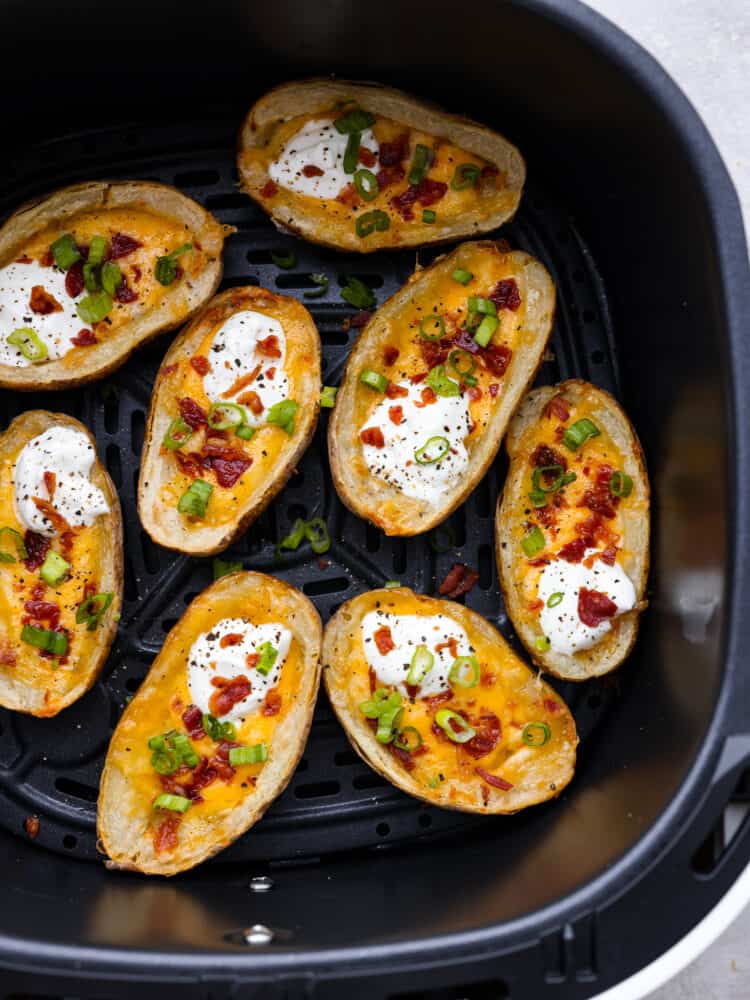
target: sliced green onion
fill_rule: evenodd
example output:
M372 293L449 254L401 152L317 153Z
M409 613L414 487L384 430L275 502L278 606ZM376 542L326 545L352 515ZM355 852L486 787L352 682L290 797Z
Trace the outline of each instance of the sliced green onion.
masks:
M26 643L41 650L49 652L56 656L63 656L68 650L68 639L66 634L30 625L23 625L21 632L21 640Z
M92 293L97 291L101 288L99 277L99 268L87 261L83 266L83 272L84 286L87 291Z
M182 417L177 417L171 422L162 442L162 446L168 450L177 450L184 446L193 435L193 430Z
M370 369L365 369L360 373L359 382L378 392L383 393L386 391L389 382L385 376Z
M440 315L435 314L431 314L421 319L419 327L419 336L426 340L435 342L439 341L445 337L446 331L444 318Z
M41 339L33 329L26 327L22 327L13 331L6 339L8 343L17 348L26 359L32 362L40 362L45 360L48 356L48 347Z
M299 547L305 536L305 521L299 518L295 521L290 533L277 544L280 549L295 550Z
M250 746L243 746L230 748L229 753L229 763L233 766L251 765L265 762L268 758L267 746L264 742Z
M207 423L210 428L216 430L227 430L239 426L244 422L245 414L243 409L239 405L228 402L216 402L211 404L207 416Z
M28 554L23 537L17 530L6 526L0 529L0 562L11 563L28 558ZM4 538L7 534L9 540L8 545L15 547L15 556L3 548L4 542Z
M379 715L376 733L376 740L382 744L386 744L391 743L400 727L401 718L403 717L404 709L398 706L392 705Z
M191 802L190 799L183 796L167 793L162 793L156 799L153 804L154 809L162 809L181 813L185 813L190 806Z
M437 395L443 397L455 397L460 395L460 388L459 384L447 376L443 365L439 365L430 370L425 380L426 385L432 388Z
M333 386L323 386L320 399L320 404L322 408L334 408L338 388Z
M575 451L590 438L600 435L600 430L592 421L587 418L582 418L565 430L562 441L570 450Z
M434 161L434 151L427 146L419 143L416 145L407 179L410 186L418 186Z
M94 631L97 627L103 616L112 603L115 595L111 592L101 592L84 599L78 606L75 619L77 624L86 624L89 631Z
M463 190L477 185L481 172L481 168L475 164L467 163L462 163L457 166L452 179L450 185L453 190Z
M471 655L464 655L456 658L451 667L448 675L450 683L466 689L475 687L479 683L480 677L480 666L475 656Z
M110 296L114 296L117 290L123 281L123 275L119 266L113 262L107 261L102 265L101 272L101 283L102 287Z
M269 674L275 665L278 655L278 650L269 642L264 642L257 648L260 654L260 658L256 664L256 668L258 672L265 676Z
M213 491L213 485L201 479L195 479L180 498L178 504L178 511L191 517L200 518L205 517L207 505Z
M473 274L467 270L458 268L452 272L452 279L465 286L473 279Z
M278 426L290 436L294 433L294 419L299 406L297 402L291 399L287 399L276 403L269 409L266 420L267 424Z
M235 428L235 433L237 437L243 440L251 440L254 436L256 432L256 428L250 425L244 423Z
M369 700L359 704L359 708L366 717L372 719L379 718L383 713L388 712L392 709L398 709L402 703L402 699L400 693L396 691L389 692L387 688L377 688Z
M62 270L66 271L81 259L81 254L75 242L73 235L68 233L60 237L52 243L50 249L56 266Z
M420 748L423 743L423 739L417 728L413 726L405 726L399 730L394 740L394 745L401 749L411 753Z
M175 732L169 735L167 741L179 758L180 762L192 768L198 765L200 758L193 748L189 738L185 733Z
M544 636L540 636L535 639L535 645L537 649L541 652L545 652L549 650L551 645L549 637Z
M456 349L451 352L448 359L450 366L459 377L462 382L468 386L475 386L478 380L473 375L474 370L476 369L477 361L470 353L462 349ZM468 362L468 366L464 368L459 366L459 361L465 357Z
M202 716L202 726L207 735L216 742L223 740L234 740L236 737L236 729L233 723L229 722L222 722L212 715L205 712Z
M414 452L414 457L418 464L425 465L437 463L450 451L450 445L448 439L441 436L433 436L428 439L426 443Z
M109 313L113 306L113 299L105 290L98 290L87 296L78 303L76 309L78 315L86 324L94 324L103 320Z
M390 218L387 213L381 210L372 210L361 215L356 219L355 226L355 231L358 237L365 238L370 235L375 231L382 232L386 231L390 226Z
M398 580L389 580L384 582L384 589L396 589L401 586L401 582Z
M524 536L521 541L522 548L527 557L531 558L545 547L545 539L541 530L538 526L534 526Z
M497 309L495 303L489 299L477 296L473 296L468 298L468 307L469 311L479 313L485 315L497 316Z
M152 753L151 760L152 767L161 775L168 775L174 773L180 765L176 754L172 750L165 749L163 750L156 750Z
M148 748L152 750L163 750L167 748L167 742L164 735L160 735L149 738L148 743Z
M336 120L333 123L337 131L342 134L350 134L358 132L362 132L371 127L375 121L375 117L370 113L359 108L356 108Z
M159 257L157 259L154 271L155 276L158 282L164 286L170 285L177 278L177 258L192 249L192 243L186 243L172 251L168 255Z
M631 477L622 471L615 471L610 478L609 486L611 494L615 497L622 498L626 498L631 494L633 486L633 481Z
M70 570L71 566L60 554L50 549L45 558L40 570L40 576L43 581L53 588L63 582Z
M361 133L357 132L349 132L346 147L343 159L343 169L346 174L352 174L356 171L359 157L359 152L361 140Z
M95 267L103 263L105 254L107 249L107 241L103 236L95 235L91 240L88 253L87 263Z
M379 193L379 184L376 176L372 171L363 168L356 171L354 175L354 183L357 190L363 200L367 202L375 199Z
M418 645L412 657L406 680L407 685L419 686L427 675L432 669L434 665L434 656L425 645Z
M474 335L474 341L482 347L487 347L497 329L499 322L496 316L489 315L485 315L479 325Z
M564 598L563 592L556 592L551 594L547 602L547 607L551 608L555 607L561 603Z
M551 737L551 729L545 722L531 722L524 727L521 734L523 742L528 746L533 747L540 747L546 744Z
M565 471L562 465L549 465L535 468L532 475L532 484L534 489L546 493L553 493L559 491L562 487L565 475ZM545 485L544 477L554 476L553 482L549 485Z
M243 570L243 564L239 561L226 561L219 558L214 558L212 566L213 570L213 579L215 581L225 576Z
M290 250L286 251L271 251L270 254L272 262L278 267L282 269L291 269L295 267L297 263L297 259L296 255L293 251Z
M465 743L472 739L476 734L476 730L469 725L458 713L449 709L440 709L435 715L435 721L448 737L453 742L461 744Z
M365 310L373 308L376 302L374 294L370 288L360 279L352 275L347 276L347 284L342 288L340 293L342 298L349 304L356 309Z
M310 542L312 551L317 555L322 555L330 549L331 543L326 523L321 517L311 519L305 523L304 530L306 539Z
M304 293L304 297L308 299L319 298L327 293L329 286L329 279L325 274L319 273L309 274L309 278L319 287L315 289L306 291Z
M436 214L434 210L428 209L424 209L422 213L422 222L426 224L434 224L436 221Z

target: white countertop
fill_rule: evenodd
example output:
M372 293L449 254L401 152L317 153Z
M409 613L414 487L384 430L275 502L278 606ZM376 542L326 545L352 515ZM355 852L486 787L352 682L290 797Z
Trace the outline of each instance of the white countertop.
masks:
M750 232L750 0L588 0L589 5L623 29L654 55L687 95L709 128L730 171L742 203L746 232ZM735 922L722 936L689 967L668 984L651 995L651 1000L750 1000L750 907Z

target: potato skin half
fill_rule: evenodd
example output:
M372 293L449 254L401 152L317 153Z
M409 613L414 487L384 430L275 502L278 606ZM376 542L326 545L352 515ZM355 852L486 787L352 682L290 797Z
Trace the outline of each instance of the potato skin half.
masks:
M98 803L97 828L100 850L108 856L107 868L168 876L187 870L217 854L253 826L287 785L301 757L310 728L320 680L320 653L322 634L320 618L312 603L291 585L264 574L242 571L221 578L196 597L169 635L132 702L127 706L114 732L103 770ZM186 657L186 646L195 639L193 619L207 611L218 621L223 617L222 610L244 599L250 607L255 600L272 603L275 616L289 628L302 651L303 672L294 707L278 722L267 762L260 772L254 791L232 808L196 817L193 825L184 820L178 847L167 855L155 852L148 828L132 809L139 795L121 769L112 764L113 748L120 730L136 721L146 699L169 699L173 692L166 682L172 659Z
M582 380L573 379L534 390L521 403L509 427L506 442L510 463L502 495L498 499L495 528L497 566L506 608L516 631L532 659L541 669L564 680L582 681L608 673L620 666L630 653L637 636L640 614L647 604L644 599L649 567L650 487L643 452L635 430L618 402L606 391ZM642 502L642 510L625 522L624 546L633 556L628 572L634 584L638 603L636 608L618 618L616 627L591 648L570 655L551 651L541 652L535 645L536 634L513 577L518 545L514 546L512 510L526 474L528 443L550 400L561 393L572 402L586 398L595 401L597 420L606 430L625 458L625 472L633 478L635 493Z
M308 241L339 249L367 253L388 247L411 247L446 242L494 230L513 216L520 202L526 175L525 163L518 149L498 133L483 125L464 117L447 113L438 107L402 91L372 82L312 78L283 84L263 95L249 110L241 128L238 141L238 164L242 189L269 214L280 229L294 232ZM499 198L495 208L484 213L467 212L449 221L428 225L418 222L398 226L397 239L393 231L374 234L365 241L357 237L352 227L333 220L323 227L302 208L279 210L267 204L261 190L268 179L267 171L243 164L243 151L266 145L277 123L300 115L328 109L337 101L356 101L372 112L449 141L495 165L506 175L508 198Z
M138 510L144 527L153 540L162 546L195 555L212 555L224 550L249 527L285 485L311 441L315 431L319 414L321 350L319 336L311 316L303 306L295 300L255 286L228 289L214 298L176 338L162 361L153 390L145 435L138 489ZM169 480L173 464L171 458L161 453L160 445L172 419L161 404L170 370L179 360L190 357L211 327L225 320L236 311L257 306L272 309L277 303L294 309L301 338L312 359L308 377L300 381L294 434L283 448L272 479L253 492L230 526L224 525L200 527L187 525L176 510L166 508L159 496L160 489Z
M0 228L0 265L12 259L16 250L46 226L60 222L81 212L121 208L143 209L168 217L192 229L210 260L198 279L187 291L178 283L164 294L158 308L149 310L120 328L105 340L82 351L74 373L64 364L65 358L19 368L0 364L0 387L26 391L67 389L103 378L121 366L137 348L161 334L178 328L208 301L219 285L223 271L222 252L226 230L214 217L196 202L169 186L154 182L113 180L80 183L30 201L15 211Z
M334 711L345 730L354 750L374 770L404 792L431 805L458 811L483 814L509 814L558 796L573 778L578 740L574 719L564 702L515 655L497 630L483 617L461 604L416 594L406 587L371 591L354 598L342 605L325 628L322 655L324 684ZM348 701L347 688L351 681L350 663L354 655L363 617L376 601L388 606L402 599L432 615L441 613L449 616L465 629L470 640L479 639L500 649L506 660L503 676L517 689L524 685L533 685L537 694L555 700L562 731L565 735L564 744L553 762L536 774L533 766L525 772L528 779L487 804L478 795L475 802L457 802L451 796L453 782L451 778L434 790L417 781L398 762L387 746L378 743L364 716ZM523 748L515 752L520 763L528 751ZM481 787L481 780L472 776L472 782Z
M328 450L334 484L341 499L351 511L381 528L388 535L410 536L427 532L443 521L467 499L495 459L513 411L537 372L552 330L555 307L555 288L547 271L538 261L521 251L508 254L519 276L523 275L528 291L536 293L525 324L527 334L514 355L506 374L503 390L491 420L470 455L467 473L437 505L406 495L385 481L357 468L355 460L362 450L357 422L354 416L361 369L378 366L383 349L391 334L391 324L426 286L448 279L454 269L464 266L471 254L501 255L496 244L488 240L463 244L428 267L415 272L405 286L384 302L363 329L348 358L328 430Z
M114 600L97 631L95 653L83 668L75 668L80 674L79 682L61 697L54 699L47 698L44 692L16 680L11 669L0 668L0 704L9 709L44 718L54 716L84 695L94 684L106 661L117 630L117 623L122 603L123 579L123 534L121 509L118 495L109 474L97 455L91 474L91 481L105 494L111 512L100 516L109 529L103 533L104 549L100 555L101 578L100 585L102 592L113 592ZM86 435L96 450L96 443L90 431L77 420L65 414L36 410L26 412L15 418L0 437L0 455L14 452L30 440L53 427L70 427Z

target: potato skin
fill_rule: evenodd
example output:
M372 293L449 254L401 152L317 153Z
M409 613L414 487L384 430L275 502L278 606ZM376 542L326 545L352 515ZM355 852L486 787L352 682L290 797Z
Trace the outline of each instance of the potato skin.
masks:
M66 389L100 379L120 367L137 348L163 333L177 328L192 316L213 295L221 280L223 266L222 255L225 228L197 203L169 186L154 182L138 181L93 181L74 185L28 202L13 213L0 228L0 265L12 259L16 250L46 226L73 216L79 212L102 210L109 208L139 208L162 214L188 226L194 231L211 261L185 295L179 284L164 294L159 307L122 326L114 335L82 352L74 374L63 364L64 358L22 368L0 364L0 387L26 391Z
M7 708L39 717L52 717L79 699L92 687L105 663L117 631L117 623L122 602L123 580L123 535L121 509L118 495L109 474L97 455L91 474L91 481L103 491L111 511L101 516L110 529L104 532L105 546L100 558L102 592L114 592L114 600L97 632L96 653L86 664L76 668L80 677L78 684L57 700L46 699L42 691L21 683L0 667L0 704ZM96 450L96 443L90 431L77 420L65 414L37 410L26 412L15 418L0 437L0 455L15 451L33 438L56 426L72 428L86 435Z
M319 685L322 630L319 616L311 602L292 586L265 574L242 571L222 577L197 596L170 633L137 693L121 717L113 735L101 779L97 818L98 847L109 857L107 868L170 876L193 867L221 851L255 824L287 785L302 755L311 724ZM138 795L124 775L112 762L112 749L120 729L136 718L144 701L151 698L169 699L172 691L164 685L170 657L179 656L187 643L183 632L194 630L193 619L208 605L217 620L222 619L221 607L244 598L251 607L253 599L272 601L275 615L292 631L302 650L304 667L298 698L294 707L279 724L267 762L260 774L254 792L233 808L218 815L203 817L200 826L169 856L161 856L154 851L151 839L141 820L128 815L128 807Z
M153 390L145 435L138 489L138 509L144 527L153 540L164 547L196 555L212 555L224 550L249 527L285 485L313 437L319 416L321 351L319 335L312 318L299 302L255 286L228 289L212 299L174 341L162 361ZM231 526L188 527L171 511L166 511L159 498L159 490L168 480L173 466L169 457L161 454L160 445L171 419L160 404L169 370L179 359L189 357L211 327L241 309L251 309L256 305L271 309L275 303L294 304L305 345L313 359L307 379L301 381L294 435L282 451L274 476L252 495Z
M482 616L463 605L449 601L415 594L408 587L370 591L346 602L329 621L324 632L322 656L324 685L335 713L344 728L354 750L374 770L404 792L428 804L458 811L483 814L509 814L558 796L573 778L578 740L574 719L565 705L546 684L533 678L532 672L512 651L498 631ZM564 714L561 718L567 738L555 766L544 770L544 790L516 787L489 805L481 803L457 803L448 797L450 781L440 790L432 790L414 780L408 771L399 765L386 746L378 743L364 716L348 704L345 689L352 650L352 635L360 630L362 618L369 608L371 598L386 604L400 597L418 602L420 608L430 614L446 613L465 629L470 639L480 637L493 645L501 646L510 658L507 672L517 684L531 680L540 687L541 693L556 698Z
M547 271L539 262L525 253L517 252L508 255L525 278L530 292L537 293L526 324L530 334L516 352L505 376L505 386L491 421L471 454L467 473L437 506L409 497L386 482L356 469L354 459L362 449L354 414L359 372L379 358L390 335L391 323L429 282L445 280L456 268L465 266L469 255L479 252L492 255L500 253L495 243L487 240L463 244L428 267L415 272L404 287L382 304L362 331L348 358L328 430L328 450L334 484L341 499L351 511L381 528L388 535L411 536L427 532L443 521L466 500L493 462L514 409L536 374L552 330L555 306L555 288ZM389 505L387 516L383 512L385 503Z
M466 118L446 113L434 105L402 91L371 82L311 78L280 85L264 95L251 107L241 127L238 143L238 166L243 190L267 212L279 228L294 232L309 241L338 249L367 253L388 247L409 247L446 242L491 231L510 219L518 208L526 175L525 163L518 149L502 136L485 126ZM336 101L354 100L373 112L450 141L494 164L507 178L509 199L498 198L494 209L485 213L468 212L447 222L428 225L418 222L398 226L385 233L375 233L365 241L356 236L351 226L335 222L322 226L308 216L303 209L278 211L267 205L261 190L269 176L253 164L249 169L243 162L243 151L266 145L276 123L300 115L330 108Z
M644 597L649 568L650 490L643 452L635 430L617 401L606 391L582 380L571 379L558 384L534 390L521 403L508 430L506 441L510 464L502 495L498 499L495 528L497 566L506 608L516 631L533 661L543 670L564 680L581 681L608 673L620 666L629 654L636 640L641 610L645 607ZM584 396L597 400L597 417L625 457L627 470L645 504L645 510L636 520L629 520L625 537L625 547L634 554L632 577L639 603L635 610L618 618L618 626L591 648L572 655L561 654L553 651L541 652L535 645L536 632L530 625L515 585L513 571L515 562L511 511L522 484L526 468L525 450L521 447L524 436L538 423L549 401L561 392L572 402Z

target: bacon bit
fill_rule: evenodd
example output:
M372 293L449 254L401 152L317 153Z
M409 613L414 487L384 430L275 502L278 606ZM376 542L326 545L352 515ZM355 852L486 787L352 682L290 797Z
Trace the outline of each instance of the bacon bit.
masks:
M30 815L25 818L23 826L26 833L31 840L35 839L39 833L40 823L38 816L34 815Z
M49 501L38 497L31 497L32 501L37 508L52 525L57 533L70 532L72 529L66 520Z
M267 692L261 712L262 716L274 716L280 713L282 705L282 698L276 688L272 688Z
M115 233L110 242L110 246L109 255L111 260L119 259L132 253L141 247L142 243L131 237L125 234L119 233Z
M29 305L32 312L41 315L48 315L52 313L62 311L63 308L53 295L47 292L42 285L34 285L31 290Z
M561 709L559 703L554 700L546 697L543 701L543 706L547 712L554 715Z
M613 566L615 565L618 549L616 545L610 544L599 554L599 558L608 565Z
M398 358L400 353L398 348L388 344L383 351L384 362L386 366L392 366Z
M249 392L245 393L238 397L237 402L242 405L246 405L249 407L253 414L258 415L262 414L264 410L264 405L258 393L254 390L250 390Z
M233 457L215 454L205 454L205 448L202 458L202 465L213 472L219 485L225 488L230 488L234 486L247 469L252 465L253 461L252 457L246 456L244 452L238 452L230 447L224 450Z
M222 398L227 398L239 392L247 386L251 384L262 370L262 364L258 364L251 372L241 376L226 390L222 394Z
M403 748L396 746L391 743L390 748L391 752L399 761L408 772L413 771L416 765L412 758L412 754Z
M393 197L390 201L391 206L399 213L404 221L410 221L414 219L413 206L416 201L416 194L417 188L414 186L409 186L400 194Z
M33 262L33 259L25 254L20 257L15 259L15 263L24 264L28 264Z
M480 672L480 685L484 687L490 687L494 685L496 681L496 674L490 671L486 666L482 665Z
M585 539L578 538L569 542L561 548L558 553L558 557L570 563L580 563L583 557L587 546Z
M409 393L407 388L394 383L390 382L389 383L384 394L390 399L394 399L408 396Z
M567 461L565 457L557 451L545 444L540 444L535 449L530 456L529 461L533 467L541 467L558 465L562 467L563 471L567 470Z
M141 268L137 265L133 265L131 268L131 272L133 279L136 284L140 281L142 275ZM199 251L200 248L198 243L194 239L194 248Z
M447 640L436 645L435 651L439 652L444 649L448 649L451 655L455 659L458 655L457 641L454 636Z
M480 351L480 357L486 369L498 377L502 377L505 373L509 365L512 358L512 350L502 343L501 345L491 345L485 348Z
M193 400L187 397L178 400L180 415L185 422L194 431L206 425L207 421L207 416L205 410Z
M452 598L456 598L468 593L479 579L479 574L474 570L461 563L454 563L451 569L437 590L441 596Z
M280 358L282 355L279 345L279 341L276 335L271 334L267 337L257 342L256 346L258 351L265 356L273 358Z
M403 180L405 176L405 172L401 166L396 165L391 167L386 167L379 170L376 177L380 191Z
M235 772L234 768L229 764L229 750L239 745L237 742L223 741L217 746L215 756L210 763L218 770L223 780L229 781Z
M421 373L417 373L409 377L410 384L418 384L425 380L429 373L425 371Z
M60 609L55 603L32 599L24 603L24 607L27 617L24 618L23 624L28 624L34 621L49 624L50 628L55 629L59 626Z
M190 358L190 363L194 370L201 376L207 375L211 370L211 365L208 359L202 355L196 355Z
M483 394L481 387L477 386L472 386L468 388L467 393L468 396L471 401L477 401L482 398Z
M48 492L50 501L53 501L56 487L56 473L44 470L43 477L44 484Z
M403 420L403 407L400 405L395 405L390 407L388 412L391 422L399 426Z
M322 570L328 569L331 565L331 561L323 557L320 557L317 562L318 562L318 567Z
M460 328L451 339L454 347L464 350L473 355L477 355L482 351L480 347L474 339L472 333L465 328Z
M367 325L373 314L369 311L365 310L360 310L349 319L349 325L351 328L360 329Z
M215 676L211 678L211 684L218 689L210 696L209 705L211 713L218 718L228 713L234 705L243 700L251 693L252 689L249 679L244 675L239 675L232 679Z
M597 627L601 622L614 616L617 611L617 606L605 593L581 587L579 592L578 603L578 615L583 624L593 628Z
M417 188L416 200L422 205L426 207L436 203L444 197L448 189L448 185L446 183L434 180L424 177Z
M255 668L260 658L260 654L256 652L251 652L246 655L246 664L250 669Z
M493 399L497 397L499 389L499 385L497 383L493 383L489 385L489 391L490 395Z
M381 655L385 655L396 648L393 640L390 627L386 626L382 626L374 633L373 637L376 645Z
M423 701L426 706L429 713L435 712L439 707L452 699L453 695L452 691L449 690L430 697L424 698ZM439 727L437 727L440 735L443 735Z
M24 543L28 554L24 564L27 570L32 571L40 568L44 561L51 544L50 539L28 529L24 535Z
M116 291L114 297L117 302L124 304L128 304L137 300L138 296L136 292L128 286L127 280L123 279ZM178 278L182 276L182 272L180 268L178 268L176 277Z
M619 501L619 497L613 497L610 488L610 480L614 470L607 464L603 464L598 468L593 487L585 491L584 495L579 503L579 507L585 507L599 514L608 519L614 518Z
M477 721L471 720L472 724L476 730L476 735L469 741L461 745L463 750L476 759L486 756L494 749L500 740L502 728L499 718L495 714L484 710Z
M270 178L261 189L260 192L261 197L270 198L276 195L278 191L278 187Z
M489 299L494 302L498 310L505 309L516 311L521 304L521 297L515 279L511 278L500 281L489 295Z
M225 648L237 645L241 643L243 639L242 633L228 633L220 639L220 648Z
M155 852L158 854L174 850L178 844L178 838L177 833L181 820L180 816L171 816L162 820L158 826L153 832L153 844Z
M376 154L364 146L360 146L358 157L359 161L368 168L374 166L377 160Z
M368 676L370 691L372 693L376 690L377 686L377 678L374 670L370 667L368 670Z
M379 427L364 428L360 433L360 438L363 443L378 448L383 448L385 444L384 437L382 431Z
M71 338L71 342L76 346L81 347L91 346L99 342L93 330L86 328L82 328L76 336Z
M14 650L8 646L0 645L0 665L5 666L14 666L16 663L16 654Z
M475 771L487 784L495 788L505 791L509 791L514 788L513 784L495 775L489 773L477 765Z
M596 547L597 541L600 535L605 532L607 533L599 514L593 512L589 517L575 525L575 530L584 542L587 548L592 547Z
M558 395L553 397L547 405L546 410L546 414L549 418L554 417L563 422L568 420L570 414L568 404L562 395Z
M544 602L538 599L528 602L527 607L530 612L535 612L541 610L544 606Z
M54 256L51 251L47 250L42 256L40 260L40 265L43 267L50 267L54 265Z
M161 372L162 376L166 377L175 372L179 369L179 364L172 364L163 368Z
M313 164L309 164L304 166L302 171L304 175L309 178L317 176L323 176L325 171Z
M206 736L202 723L202 712L196 705L190 705L182 715L182 720L190 737L194 739L202 739Z
M276 372L276 368L274 367L269 367L266 371L266 377L269 379L273 379L275 376Z
M360 203L358 193L356 187L351 182L342 189L336 197L336 201L352 207Z
M379 161L382 166L394 166L401 163L408 155L410 146L409 133L405 131L398 135L395 140L380 143L379 152Z
M432 388L426 385L421 391L421 402L415 402L415 407L419 408L423 408L428 405L435 403L437 399L436 394Z
M550 559L543 557L539 557L527 560L527 565L532 566L544 566L550 564Z
M449 350L449 345L442 341L437 342L420 339L419 346L421 355L428 369L431 369L438 365L444 364L448 356Z
M174 456L182 473L190 478L194 479L199 477L201 473L201 466L200 455L195 452L184 454L178 450L172 453Z

